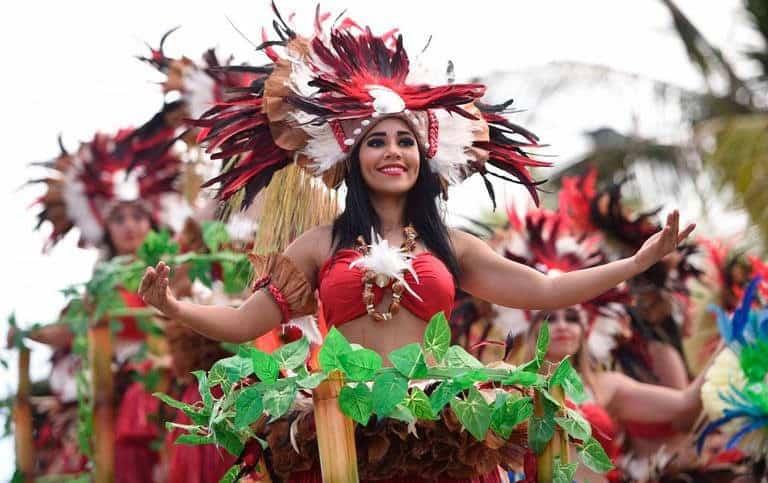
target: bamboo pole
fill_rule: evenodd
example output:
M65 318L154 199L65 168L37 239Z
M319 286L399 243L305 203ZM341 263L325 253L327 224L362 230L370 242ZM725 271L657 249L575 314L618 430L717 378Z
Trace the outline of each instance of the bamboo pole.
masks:
M553 481L554 465L555 456L559 457L561 465L569 462L569 447L567 434L560 428L556 427L555 432L551 440L549 441L541 454L537 456L537 483L548 483ZM540 417L544 415L544 397L537 392L534 398L534 414ZM557 386L550 389L550 394L559 402L564 406L565 396L562 387ZM548 375L552 372L552 364L547 362L543 368L542 372Z
M323 483L355 483L359 481L353 421L341 412L338 402L338 397L343 384L343 374L339 371L334 371L329 374L328 379L319 385L313 392L313 396L318 448L322 474Z
M113 355L111 332L108 323L99 323L89 328L89 344L93 392L94 414L94 483L112 483L115 479L114 461L115 457L114 424L115 417L114 410L114 384L111 364Z
M561 427L556 426L555 430L555 434L553 438L554 444L559 446L558 450L556 454L559 456L561 464L566 464L570 462L569 453L570 453L568 435ZM550 394L564 406L565 401L565 395L562 386L557 386L550 389Z
M18 377L18 389L13 408L15 448L17 469L21 474L22 482L29 483L34 482L34 469L35 461L32 425L32 411L29 398L31 390L31 385L29 372L30 362L30 350L23 346L19 350Z
M537 468L537 483L548 483L553 481L554 457L554 453L555 447L554 442L558 437L554 436L547 444L542 452L536 456ZM544 398L537 391L534 396L534 415L538 417L543 417L545 412L544 405Z

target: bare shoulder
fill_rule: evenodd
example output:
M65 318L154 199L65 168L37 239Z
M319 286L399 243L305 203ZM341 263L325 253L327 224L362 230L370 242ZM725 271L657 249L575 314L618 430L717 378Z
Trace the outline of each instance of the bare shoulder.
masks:
M449 228L449 236L455 253L458 259L461 259L464 253L478 242L483 243L478 238L462 230L454 228Z
M612 402L619 388L634 384L634 380L619 372L614 371L596 372L595 377L596 382L594 390L600 393L596 395L600 403L605 406L609 406Z
M308 230L294 240L285 252L289 255L304 258L311 258L319 266L327 257L331 253L332 241L332 225L322 225Z

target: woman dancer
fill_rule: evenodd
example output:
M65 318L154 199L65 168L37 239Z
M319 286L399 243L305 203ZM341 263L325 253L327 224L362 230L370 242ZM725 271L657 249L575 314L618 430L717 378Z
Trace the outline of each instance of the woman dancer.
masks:
M419 70L411 67L400 36L377 36L347 20L325 32L319 30L311 39L301 38L278 17L281 41L264 43L264 50L274 63L257 69L263 76L246 95L213 109L200 122L211 145L222 157L239 155L228 171L211 181L221 183L219 197L237 205L250 202L276 171L295 161L334 188L344 182L347 188L345 211L331 224L301 234L283 253L252 257L258 278L253 295L238 308L206 307L177 300L168 288L169 268L163 263L147 268L139 291L143 299L169 316L212 338L236 342L248 341L296 317L315 312L317 288L326 323L336 327L351 341L383 353L421 339L427 319L440 310L450 312L456 287L497 304L532 309L557 309L594 297L648 268L671 251L692 231L693 225L680 231L677 211L669 216L666 228L652 237L636 254L623 260L553 278L497 255L483 242L466 233L449 230L439 214L438 199L447 192L447 186L475 173L485 176L493 173L492 167L517 178L536 199L535 185L526 168L546 164L531 159L526 150L537 146L536 137L503 117L509 103L494 107L479 101L486 88L480 84L437 84L418 78Z

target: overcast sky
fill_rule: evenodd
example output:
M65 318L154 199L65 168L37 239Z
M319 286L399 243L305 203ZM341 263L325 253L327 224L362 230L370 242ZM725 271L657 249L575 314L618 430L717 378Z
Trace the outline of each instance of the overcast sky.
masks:
M70 149L99 130L107 131L144 122L164 100L156 84L160 75L132 57L147 52L144 41L156 46L163 32L177 25L183 26L165 44L170 56L185 55L197 60L204 49L216 45L222 54L233 54L237 60L261 63L265 60L231 25L228 18L248 37L258 42L261 27L273 20L267 0L204 2L130 1L7 2L0 6L0 44L2 48L3 75L0 93L0 134L4 155L0 189L1 252L6 258L0 284L0 333L6 334L5 317L14 309L22 325L53 319L62 306L57 290L72 282L84 281L90 273L96 254L75 248L76 237L70 236L46 256L40 253L46 233L33 233L34 211L27 208L39 191L19 188L33 173L25 163L50 158L57 153L56 136L61 131ZM347 7L349 15L379 32L398 25L412 51L421 48L431 34L430 58L454 61L458 81L513 70L522 81L511 85L525 86L525 75L518 72L558 61L575 61L599 64L696 89L701 88L700 76L690 65L672 29L669 14L659 1L536 0L451 2L390 0L374 2L323 1L322 8L337 14ZM566 162L586 147L581 135L585 130L607 124L630 127L634 115L643 115L644 97L621 91L610 99L597 95L549 107L533 120L536 130L558 155L557 162ZM737 0L710 2L679 0L678 4L709 39L734 59L753 40ZM472 183L453 194L452 209L468 213L485 207L479 183ZM310 26L315 7L311 2L283 1L278 3L284 15L297 10L297 27ZM517 106L535 111L533 94L522 91L491 94L515 98ZM0 395L9 393L15 384L15 372L0 370ZM46 350L35 350L36 374L45 375ZM10 477L9 466L0 464L0 482ZM0 455L11 450L11 439L0 443ZM3 350L0 356L14 360L16 355ZM744 73L751 67L737 62L737 69Z

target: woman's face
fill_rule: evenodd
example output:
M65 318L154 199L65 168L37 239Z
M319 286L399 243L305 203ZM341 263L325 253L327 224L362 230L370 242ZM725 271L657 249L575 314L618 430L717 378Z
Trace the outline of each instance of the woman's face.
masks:
M135 203L121 203L111 210L106 220L106 227L108 235L115 249L117 255L133 255L141 245L151 229L151 221L149 216L143 207Z
M567 356L573 356L578 352L582 345L583 333L583 325L585 321L586 315L583 311L574 307L570 307L566 309L537 314L533 335L537 334L539 325L545 320L549 323L550 333L550 343L548 352L546 356L547 360L554 362L558 362Z
M363 139L359 151L359 161L363 178L367 186L375 193L385 195L400 195L408 192L415 184L418 177L420 162L420 157L416 137L404 121L394 118L389 118L381 121L372 128Z

